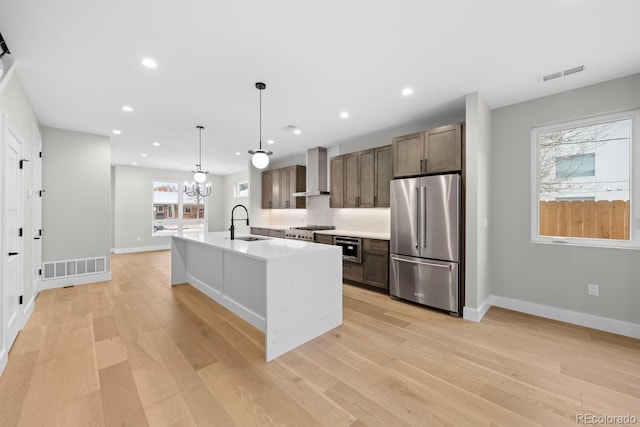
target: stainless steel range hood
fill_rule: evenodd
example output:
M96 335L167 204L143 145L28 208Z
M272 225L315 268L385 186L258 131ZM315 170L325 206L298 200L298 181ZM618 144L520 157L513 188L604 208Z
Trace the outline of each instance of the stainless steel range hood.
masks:
M306 191L303 192L293 193L292 196L303 197L307 197L325 195L329 195L327 184L327 150L323 147L316 147L308 150L307 153L306 180Z

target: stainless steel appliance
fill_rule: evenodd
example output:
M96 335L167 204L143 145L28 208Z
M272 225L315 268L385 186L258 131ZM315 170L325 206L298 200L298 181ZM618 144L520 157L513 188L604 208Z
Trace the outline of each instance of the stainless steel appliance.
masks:
M460 312L460 243L460 198L461 190L460 176L456 174L449 174L396 180L391 181L391 189L390 292L392 296L448 311L457 316Z
M362 240L359 238L340 236L336 236L334 239L334 244L341 247L343 255L343 260L355 263L361 263L362 259L361 254Z
M292 227L288 230L285 230L285 238L290 239L302 240L313 241L315 240L315 231L324 230L330 230L335 229L335 226L321 225L309 225L305 226L297 227Z

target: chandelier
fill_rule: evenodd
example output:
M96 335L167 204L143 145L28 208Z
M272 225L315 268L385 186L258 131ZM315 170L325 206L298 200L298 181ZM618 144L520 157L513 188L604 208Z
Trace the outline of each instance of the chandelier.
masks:
M211 183L205 183L208 172L201 169L202 161L201 157L202 147L202 131L204 127L200 125L196 126L199 131L199 163L195 165L197 170L191 172L194 173L194 182L190 183L185 182L184 194L190 197L196 198L199 205L199 199L211 195Z

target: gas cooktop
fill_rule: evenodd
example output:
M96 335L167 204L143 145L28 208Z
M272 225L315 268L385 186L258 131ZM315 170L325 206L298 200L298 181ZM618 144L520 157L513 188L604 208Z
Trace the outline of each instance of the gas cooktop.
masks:
M335 229L335 226L325 225L308 225L304 226L296 227L291 227L292 229L301 230L309 230L313 231L324 230L331 230Z
M314 240L315 231L326 230L331 230L335 229L335 226L321 225L306 225L308 226L293 227L285 231L285 238L292 239L312 241Z

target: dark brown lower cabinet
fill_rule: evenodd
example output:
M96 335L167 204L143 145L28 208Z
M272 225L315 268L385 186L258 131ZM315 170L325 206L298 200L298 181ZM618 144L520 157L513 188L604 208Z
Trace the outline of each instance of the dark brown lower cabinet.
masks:
M355 263L343 261L343 279L363 283L363 263Z
M389 289L389 242L385 240L369 239L363 239L362 258L363 274L363 278L362 282L368 285L384 289Z

